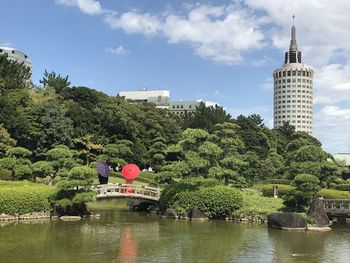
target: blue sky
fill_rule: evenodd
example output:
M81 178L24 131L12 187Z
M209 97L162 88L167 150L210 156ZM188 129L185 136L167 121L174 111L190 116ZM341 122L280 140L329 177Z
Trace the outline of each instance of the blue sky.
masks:
M296 15L297 40L299 49L303 52L304 62L315 70L314 89L314 134L329 152L350 152L350 17L350 5L348 1L336 0L290 1L287 6L283 1L274 0L204 1L165 1L147 0L139 1L119 0L30 0L24 1L0 0L0 27L0 46L12 46L25 52L32 58L34 83L38 83L45 69L69 76L72 85L87 86L114 96L121 90L135 90L141 87L170 90L173 100L201 100L222 105L233 116L257 113L263 117L267 126L271 127L273 94L272 73L275 68L282 66L284 53L288 49L292 14Z

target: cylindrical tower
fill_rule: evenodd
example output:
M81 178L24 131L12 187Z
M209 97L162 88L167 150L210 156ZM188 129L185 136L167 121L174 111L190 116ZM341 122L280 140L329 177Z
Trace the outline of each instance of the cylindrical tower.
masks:
M295 131L302 131L312 135L313 115L313 70L304 66L302 59L301 52L297 49L295 25L293 25L291 32L291 39L289 51L285 52L285 61L283 67L275 70L273 74L274 82L274 128L277 128L283 125L283 123L288 122L295 127Z
M16 61L25 65L23 66L29 67L31 72L32 72L32 63L30 58L23 52L13 48L7 47L0 47L0 55L7 54L8 58L8 59Z

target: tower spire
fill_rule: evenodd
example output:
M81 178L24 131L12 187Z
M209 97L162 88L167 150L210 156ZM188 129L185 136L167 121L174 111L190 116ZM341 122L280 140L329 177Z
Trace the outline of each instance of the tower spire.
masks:
M289 50L292 51L297 51L296 35L296 30L294 24L295 15L293 13L292 19L293 17L293 25L291 31L291 37L290 46Z

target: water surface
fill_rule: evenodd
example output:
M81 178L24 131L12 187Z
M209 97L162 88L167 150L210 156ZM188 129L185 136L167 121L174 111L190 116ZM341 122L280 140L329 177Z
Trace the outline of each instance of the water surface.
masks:
M0 263L23 262L70 262L123 262L127 263L142 262L232 262L248 263L255 262L296 262L321 263L350 262L350 225L334 225L332 231L323 233L317 232L292 232L269 229L265 225L236 223L228 221L219 221L197 222L163 219L153 215L128 211L124 201L104 201L98 203L98 211L101 215L100 219L85 219L73 222L65 222L58 220L42 222L0 223Z

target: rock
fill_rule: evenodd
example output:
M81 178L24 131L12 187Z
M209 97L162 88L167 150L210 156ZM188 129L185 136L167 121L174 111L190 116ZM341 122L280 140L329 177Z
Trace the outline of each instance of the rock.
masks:
M268 227L273 228L275 228L287 230L305 230L307 225L306 219L299 214L293 213L273 213L269 215L268 216Z
M81 217L79 216L61 216L59 219L63 221L76 221L81 220Z
M325 211L324 204L320 199L315 199L311 204L308 213L308 217L309 223L318 227L327 227L330 225L330 221Z
M331 229L331 228L327 226L323 227L319 227L309 226L308 225L307 230L312 231L324 232L332 230Z
M72 216L77 216L90 215L91 213L88 207L85 203L78 203L80 204L75 204L67 206L66 207L58 205L54 205L52 216L67 216L65 215Z
M191 220L208 220L209 218L201 211L197 208L192 208L194 209L191 209L189 213L189 218L190 216Z
M178 219L178 215L176 211L174 210L176 209L170 209L170 208L166 210L164 214L164 216L169 218Z

